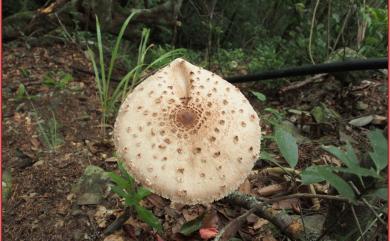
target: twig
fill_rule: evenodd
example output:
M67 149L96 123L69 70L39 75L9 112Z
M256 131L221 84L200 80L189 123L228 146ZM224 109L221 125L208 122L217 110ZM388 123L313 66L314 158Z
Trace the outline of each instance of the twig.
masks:
M372 212L376 217L383 225L387 226L387 224L380 216L368 201L364 198L362 198L363 203L366 204L366 205Z
M373 225L377 222L378 218L375 218L367 227L365 231L364 230L363 235L365 235ZM360 237L356 240L359 241L361 240L361 237ZM383 214L380 214L380 216L383 216Z
M283 93L288 91L297 89L309 84L318 80L327 75L328 74L318 74L311 77L305 79L305 80L297 82L293 82L292 84L281 88L280 93Z
M222 229L221 230L215 238L214 241L225 241L230 239L238 230L245 221L248 216L253 213L257 211L256 207L247 211L243 214L231 221Z
M364 240L363 237L363 232L357 216L354 208L352 204L351 203L350 207L355 221L360 233L361 239Z
M361 197L364 204L365 205L370 209L370 210L378 219L383 225L387 226L387 223L382 219L381 219L379 215L369 202L363 197ZM356 186L352 181L349 181L349 182L353 189L356 193L356 194L360 196L361 194L361 193Z
M306 229L305 223L302 211L302 207L300 201L297 202L299 208L299 212L303 228L303 231L305 240L308 240Z
M320 0L317 0L317 1L314 8L313 12L313 16L312 16L310 32L309 41L308 49L309 55L310 58L312 63L315 64L315 62L312 55L312 48L311 50L312 44L312 38L314 26L315 18L317 10Z
M314 197L313 199L312 197L313 209L317 211L321 208L319 207L321 207L320 202L318 198L319 197ZM313 184L310 184L309 186L310 192L314 195L316 195L316 191Z
M300 193L296 193L294 194L289 195L285 196L277 197L267 200L269 201L266 201L271 203L283 200L297 198L318 198L323 199L334 200L343 202L352 203L348 198L343 197L339 196L335 196L319 194ZM355 204L362 204L362 202L358 202Z
M327 25L327 37L326 52L327 60L329 57L330 40L330 26L331 10L331 6L332 0L328 0L328 8Z
M299 220L295 219L283 212L277 212L272 209L269 205L263 202L258 201L255 197L249 195L243 194L236 192L234 192L224 199L226 201L231 204L243 207L247 209L251 209L255 208L254 213L258 216L267 220L273 224L278 228L279 228L281 232L293 240L303 240L303 230L302 225Z
M292 168L284 167L270 167L262 170L261 173L266 174L273 174L282 175L286 174L291 175L299 175L300 173L300 171Z
M342 28L341 28L339 33L335 41L331 52L333 52L336 48L340 38L343 33L350 16L352 11L351 12L351 8L349 8L345 18L342 25Z
M120 228L129 218L131 214L131 211L129 207L126 207L123 213L111 224L103 231L103 234L106 235L112 234L112 233Z

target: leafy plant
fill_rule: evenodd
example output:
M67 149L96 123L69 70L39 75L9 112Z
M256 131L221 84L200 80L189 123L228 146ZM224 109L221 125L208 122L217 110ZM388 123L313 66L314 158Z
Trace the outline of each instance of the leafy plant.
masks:
M23 84L19 84L18 88L16 92L15 98L18 102L19 101L27 97L27 94L25 86Z
M364 187L363 176L369 176L378 180L382 179L379 174L387 165L387 141L383 135L379 130L376 129L369 132L368 136L370 143L374 151L369 153L371 158L376 166L376 170L361 167L358 159L352 146L348 141L344 151L339 148L332 146L323 146L323 149L336 157L347 167L314 166L308 167L301 174L303 184L309 184L319 182L326 180L342 195L354 201L355 196L354 192L348 183L337 175L334 173L347 173L355 175L359 178L360 182Z
M126 205L133 208L136 212L138 218L146 223L159 232L163 231L162 230L162 226L158 218L154 216L154 215L150 210L146 209L139 204L139 202L152 193L149 190L143 187L139 187L137 188L133 178L129 175L123 166L123 162L119 162L118 165L120 172L120 176L113 172L108 172L107 174L116 185L111 186L111 190L123 198Z
M266 101L266 96L263 94L259 92L255 91L251 91L252 94L259 100L263 102Z
M41 120L39 120L38 114L34 108L35 112L36 113L34 113L38 120L37 122L38 130L39 135L44 144L51 150L55 150L56 149L62 144L63 144L63 139L58 130L60 126L58 122L55 117L54 112L51 112L53 117L46 122Z
M110 91L110 85L113 71L118 55L119 48L125 31L130 21L136 13L132 13L126 20L122 26L115 43L115 45L111 52L111 59L107 69L105 65L104 58L102 38L100 26L98 18L96 17L97 40L97 44L99 56L99 60L97 65L93 51L88 47L88 53L92 63L95 75L95 79L102 111L102 118L103 130L110 115L114 113L117 102L125 98L127 91L132 91L135 86L141 82L141 77L143 73L157 66L166 59L171 57L180 53L180 50L173 50L167 52L147 65L145 62L145 58L148 51L153 45L148 45L148 41L150 33L149 29L143 29L140 44L138 50L137 64L121 79L116 87L113 91Z
M6 170L3 171L2 180L2 200L3 204L10 196L12 192L12 177L10 172Z
M71 74L63 72L63 71L56 72L58 73L48 72L43 78L43 84L49 87L52 87L58 89L65 89L72 80L73 82L73 77Z
M373 149L373 152L369 152L369 154L374 163L376 167L376 172L379 174L388 164L388 160L387 156L388 150L388 146L387 141L381 131L377 129L374 130L369 132L368 135L369 140Z
M290 166L291 168L295 168L296 165L298 161L298 147L297 142L295 138L292 134L283 128L279 126L278 126L274 128L276 129L274 134L275 140L283 156Z

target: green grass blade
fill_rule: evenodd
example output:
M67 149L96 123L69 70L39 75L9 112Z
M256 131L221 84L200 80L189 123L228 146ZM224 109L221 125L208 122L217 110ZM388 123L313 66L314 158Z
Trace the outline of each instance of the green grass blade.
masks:
M105 73L104 57L103 53L103 49L101 33L99 21L97 15L96 17L96 22L97 36L98 44L99 60L101 76L101 80L103 93L103 100L107 100L108 91L108 87L106 82Z
M99 95L99 99L101 104L103 105L103 92L101 84L101 82L98 69L96 63L96 62L94 58L94 54L92 50L88 48L88 55L90 56L93 68L95 75L95 81L98 89Z
M130 21L136 13L135 12L131 14L130 15L126 20L122 26L116 41L115 46L112 52L109 68L107 79L109 81L110 81L114 65L118 55L118 52L121 41L125 31Z

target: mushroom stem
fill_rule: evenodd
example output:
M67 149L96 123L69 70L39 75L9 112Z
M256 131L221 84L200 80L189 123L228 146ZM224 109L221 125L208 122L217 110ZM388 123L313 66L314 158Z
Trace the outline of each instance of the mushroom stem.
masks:
M224 200L233 205L237 205L243 207L247 209L255 209L254 212L256 215L269 221L282 231L281 232L293 240L303 240L303 227L298 219L294 219L290 216L282 212L277 212L272 209L269 205L263 202L257 200L255 197L237 192L234 192L228 196Z

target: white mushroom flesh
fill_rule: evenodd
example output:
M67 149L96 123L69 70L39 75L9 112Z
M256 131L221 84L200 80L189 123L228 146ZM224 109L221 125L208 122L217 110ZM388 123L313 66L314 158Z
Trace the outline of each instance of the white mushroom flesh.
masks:
M261 134L258 115L243 94L234 86L217 75L199 67L193 65L182 59L176 59L168 65L146 79L130 93L120 107L115 125L114 134L115 144L118 152L123 159L128 170L136 180L156 193L173 201L186 204L209 203L224 197L236 189L246 179L259 155Z

